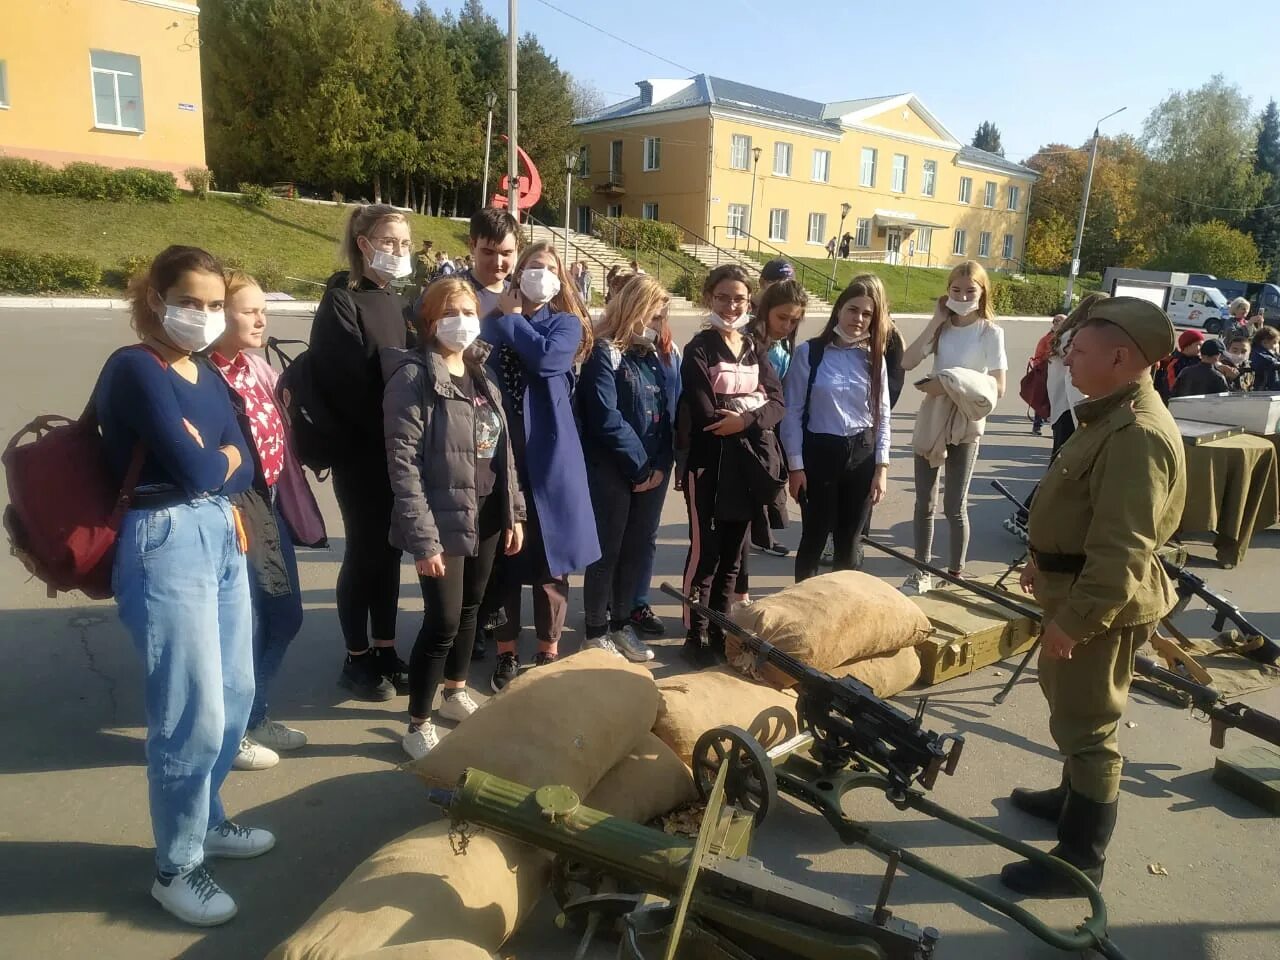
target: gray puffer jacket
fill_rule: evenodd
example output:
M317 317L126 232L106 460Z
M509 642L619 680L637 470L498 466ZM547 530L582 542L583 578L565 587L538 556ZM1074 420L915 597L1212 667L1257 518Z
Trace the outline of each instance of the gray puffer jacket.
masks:
M383 405L385 446L394 501L390 533L390 543L420 560L442 553L447 556L473 556L478 548L474 406L455 386L443 359L427 346L426 351L388 348L379 353L385 381ZM506 528L525 519L525 505L518 481L507 424L503 416L503 441L495 462L497 477L492 497L504 493ZM476 357L468 355L468 370L498 416L503 415L501 393Z

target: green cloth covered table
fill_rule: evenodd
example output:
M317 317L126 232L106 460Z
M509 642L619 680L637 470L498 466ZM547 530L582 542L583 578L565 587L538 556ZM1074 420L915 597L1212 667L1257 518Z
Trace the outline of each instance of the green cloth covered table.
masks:
M1218 562L1236 566L1243 560L1254 530L1276 524L1280 510L1280 477L1278 473L1276 448L1270 440L1255 435L1241 434L1206 443L1186 446L1187 486L1186 503L1180 528L1180 533L1215 533L1214 545Z

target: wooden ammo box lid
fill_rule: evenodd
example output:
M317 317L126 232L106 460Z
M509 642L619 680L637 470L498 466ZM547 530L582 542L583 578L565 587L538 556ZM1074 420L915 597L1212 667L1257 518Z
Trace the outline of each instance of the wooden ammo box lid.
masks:
M1029 648L1037 632L1036 625L1030 620L961 588L944 583L924 595L910 598L922 609L933 627L933 634L916 647L922 667L919 683L925 687L937 684L1022 652ZM1035 605L1028 597L1010 593L1010 597L1023 604ZM995 577L982 579L987 586L994 586Z

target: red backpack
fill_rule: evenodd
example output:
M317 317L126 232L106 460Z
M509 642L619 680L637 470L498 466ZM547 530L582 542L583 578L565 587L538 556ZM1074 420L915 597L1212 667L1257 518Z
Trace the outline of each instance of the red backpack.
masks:
M92 599L111 598L112 569L118 530L145 461L145 448L138 442L121 486L115 479L107 458L94 403L97 385L84 411L76 421L56 414L37 417L12 437L0 458L6 472L9 501L2 518L14 554L32 575L46 584L51 598L61 591L79 590ZM123 349L146 349L163 366L164 360L144 346Z
M1052 415L1047 382L1047 360L1033 358L1028 364L1026 372L1020 382L1019 395L1038 418L1048 421Z

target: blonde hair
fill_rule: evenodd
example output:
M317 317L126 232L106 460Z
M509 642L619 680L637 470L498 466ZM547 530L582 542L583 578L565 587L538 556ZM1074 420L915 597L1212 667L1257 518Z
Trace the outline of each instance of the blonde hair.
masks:
M993 301L993 291L990 279L986 270L978 261L967 260L953 268L947 278L946 287L948 291L957 280L964 279L970 280L979 286L981 292L979 302L978 316L985 324L992 324L996 317ZM934 334L932 346L935 355L942 331L946 328L945 324L939 326Z
M230 299L234 294L249 287L257 287L261 290L261 286L254 277L246 272L232 269L225 272L224 279L226 286L226 298Z
M622 351L634 345L651 318L669 303L670 295L658 281L647 275L637 275L627 282L620 292L606 306L601 320L595 332L596 340L609 340Z
M434 339L435 329L449 302L456 297L465 297L478 304L476 293L470 282L464 278L451 276L436 281L428 286L420 301L414 318L420 340L424 343Z
M1243 297L1237 297L1229 303L1228 310L1231 315L1247 316L1250 305L1249 301Z
M550 254L556 267L556 273L561 282L560 290L548 305L556 312L573 314L578 318L582 326L582 337L575 359L575 363L581 363L591 352L594 340L591 323L586 309L574 284L570 281L554 243L545 240L528 245L521 253L512 273L512 283L518 289L520 276L530 259L536 254L545 252Z
M348 275L347 286L353 290L358 288L364 275L365 267L364 258L357 241L359 237L367 237L382 223L395 221L408 222L404 213L387 204L368 204L354 207L348 219L341 247L341 253L348 266Z

